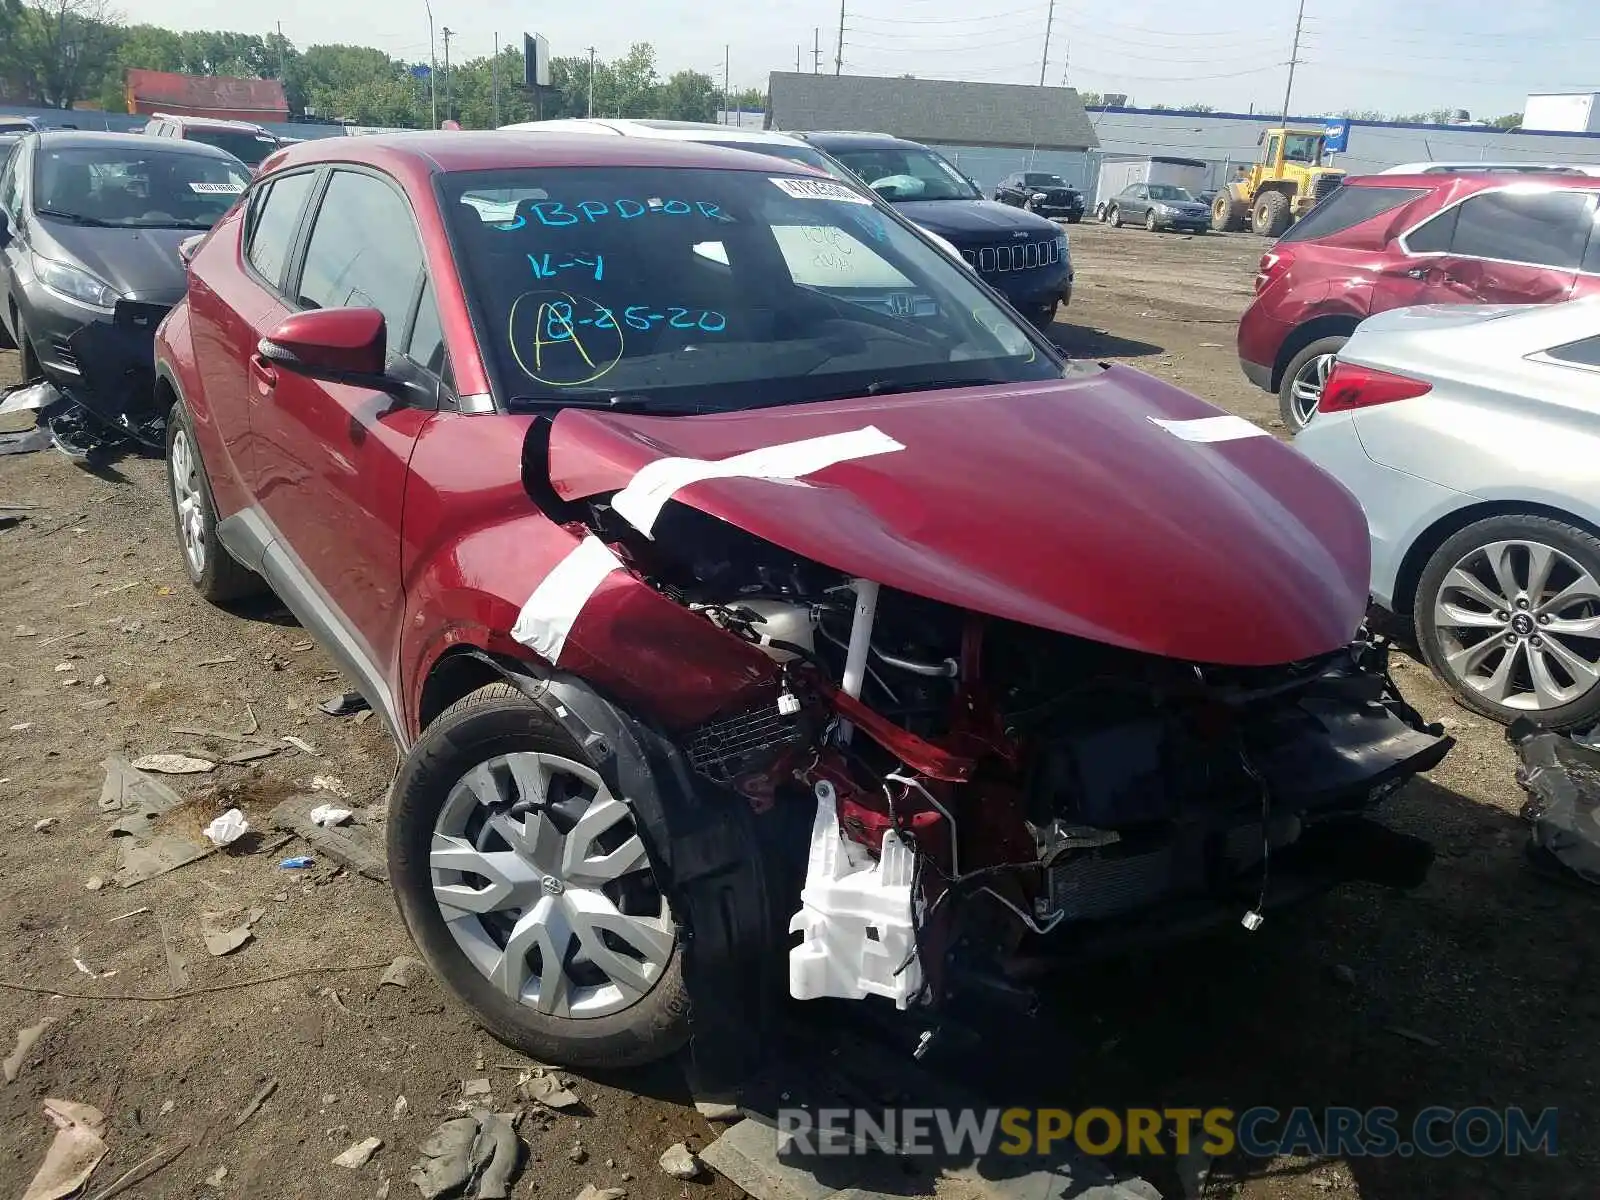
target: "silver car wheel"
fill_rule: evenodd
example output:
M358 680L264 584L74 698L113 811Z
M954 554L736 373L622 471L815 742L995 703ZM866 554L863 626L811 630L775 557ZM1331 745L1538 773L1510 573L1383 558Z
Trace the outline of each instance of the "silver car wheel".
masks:
M1505 708L1536 712L1563 707L1583 697L1600 683L1600 583L1571 556L1544 543L1522 540L1492 542L1467 554L1446 574L1435 603L1434 618L1445 668L1464 687Z
M1337 358L1334 354L1317 355L1306 362L1295 376L1291 386L1291 402L1294 413L1302 429L1312 419L1325 386Z
M548 1015L577 1019L602 1017L626 1009L650 992L664 974L676 944L675 924L656 884L629 805L612 795L594 771L569 759L544 753L518 752L488 760L472 769L451 791L435 823L429 860L433 895L453 939L477 970L509 999Z
M203 499L199 476L199 462L185 430L179 429L173 436L170 451L169 469L176 504L177 518L183 549L191 571L197 577L205 572L207 549L205 541Z

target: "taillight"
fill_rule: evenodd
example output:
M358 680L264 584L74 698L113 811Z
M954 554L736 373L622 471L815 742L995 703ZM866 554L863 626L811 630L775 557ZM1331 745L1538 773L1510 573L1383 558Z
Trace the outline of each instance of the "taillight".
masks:
M1355 364L1338 362L1325 383L1317 407L1319 412L1328 413L1354 410L1422 396L1431 390L1431 383Z
M1255 290L1258 294L1265 289L1275 276L1287 269L1290 261L1289 256L1283 251L1275 250L1264 253L1260 261L1254 282Z

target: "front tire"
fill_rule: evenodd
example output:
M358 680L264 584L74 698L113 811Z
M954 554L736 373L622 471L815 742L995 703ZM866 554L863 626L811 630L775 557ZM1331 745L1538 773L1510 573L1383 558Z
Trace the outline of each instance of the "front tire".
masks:
M689 1037L689 1004L681 973L681 938L655 876L632 806L610 793L584 752L540 706L506 683L486 685L455 704L426 729L408 756L397 781L388 824L388 863L398 906L417 946L441 980L494 1036L539 1060L579 1068L624 1068L660 1059L677 1051Z
M1214 199L1212 208L1211 229L1216 232L1237 232L1243 230L1249 213L1247 206L1239 202L1229 193L1223 191Z
M1145 226L1148 232L1154 233L1158 231L1158 225L1155 213L1152 211L1147 213L1145 222Z
M207 600L217 605L257 594L266 588L261 578L238 562L216 537L217 509L191 421L181 401L172 405L167 418L165 462L169 501L184 568L193 586Z
M1280 418L1291 435L1300 432L1312 419L1323 388L1339 353L1348 340L1347 336L1339 335L1319 339L1302 348L1285 369L1279 386Z
M1252 228L1256 234L1274 239L1281 236L1288 228L1292 220L1290 198L1282 191L1269 191L1258 194L1252 212Z
M1419 581L1413 609L1420 648L1428 664L1464 707L1504 724L1524 716L1549 729L1580 729L1600 721L1600 537L1560 520L1527 514L1505 514L1476 522L1445 541L1430 559Z
M1109 209L1108 216L1108 222L1115 228L1120 228L1123 222L1119 207L1113 206Z

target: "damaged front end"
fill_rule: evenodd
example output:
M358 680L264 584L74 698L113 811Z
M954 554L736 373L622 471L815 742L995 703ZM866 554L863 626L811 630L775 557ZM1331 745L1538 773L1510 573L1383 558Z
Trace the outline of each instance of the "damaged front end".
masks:
M98 456L129 448L160 454L164 448L165 416L155 405L154 335L169 306L125 300L118 300L111 321L86 323L65 339L65 353L56 355L76 367L76 376L59 375L54 381L60 397L39 410L39 424L49 430L54 446L73 460L86 463Z
M810 817L810 842L773 848L794 863L787 978L795 998L884 996L900 1008L940 1005L969 990L1015 998L1040 967L1139 938L1182 933L1220 919L1258 927L1267 908L1348 879L1415 886L1432 860L1429 846L1374 821L1373 810L1407 779L1438 764L1453 743L1406 706L1387 675L1387 644L1365 634L1284 664L1208 665L1048 628L914 593L773 544L674 491L740 471L727 459L643 468L626 488L589 487L576 471L557 470L549 420L536 421L525 448L524 483L543 511L583 540L575 553L658 598L759 655L760 669L743 668L726 706L708 714L642 705L638 714L678 748L699 791L758 814L799 811ZM558 667L601 661L612 638L604 604L585 606L593 584L566 590L562 612L535 594L515 635ZM821 469L810 446L787 469L763 459L764 480L784 482ZM769 485L768 502L781 507L799 488ZM837 458L877 452L864 440Z

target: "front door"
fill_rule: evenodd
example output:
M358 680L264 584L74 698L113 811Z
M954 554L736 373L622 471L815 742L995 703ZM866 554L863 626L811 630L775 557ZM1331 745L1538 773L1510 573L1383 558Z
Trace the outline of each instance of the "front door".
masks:
M401 517L406 478L414 443L431 412L368 389L306 379L252 356L248 363L255 470L254 492L286 551L287 587L313 605L322 605L352 641L353 652L391 685L403 604L401 585ZM374 307L385 313L391 361L405 346L419 298L427 302L423 252L409 204L400 188L386 177L350 168L331 171L309 230L302 263L289 292L292 308Z
M1384 268L1375 285L1373 311L1423 303L1469 303L1510 304L1558 302L1570 298L1594 223L1596 199L1591 191L1553 189L1527 190L1509 186L1473 194L1404 236L1399 243L1407 257Z

